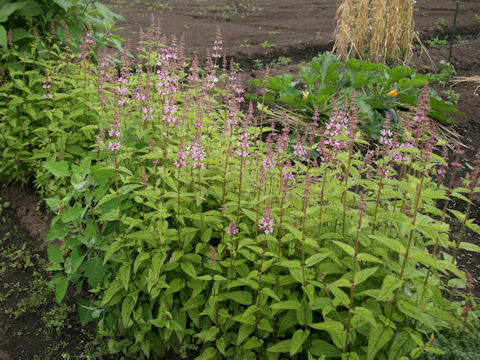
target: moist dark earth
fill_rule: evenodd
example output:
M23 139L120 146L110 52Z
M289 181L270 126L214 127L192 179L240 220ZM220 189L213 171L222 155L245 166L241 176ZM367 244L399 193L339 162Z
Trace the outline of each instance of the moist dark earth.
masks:
M152 14L159 22L163 32L168 36L185 34L187 56L204 56L206 47L211 48L216 35L217 24L221 29L226 54L240 64L245 82L261 75L265 64L277 63L271 72L275 75L283 72L296 73L300 63L307 62L319 52L331 50L333 45L337 0L174 0L155 1L149 0L105 0L106 5L127 19L117 24L121 28L117 33L130 41L131 47L135 48L140 27L146 29L150 26ZM55 305L53 290L45 285L52 274L38 270L46 265L46 246L44 239L48 230L50 215L42 211L41 199L32 189L9 184L0 188L0 203L9 202L7 210L0 210L0 360L68 359L95 358L95 344L92 340L93 329L81 329L73 298L64 306ZM456 0L416 0L415 28L429 52L418 44L410 65L421 71L440 71L440 61L448 58L449 46L445 45L450 39L454 20ZM480 76L480 2L476 0L462 0L460 4L451 62L460 77ZM456 84L450 83L444 88L437 86L436 91L452 90L461 95L456 106L466 116L454 116L457 124L452 128L461 136L460 140L465 146L464 162L472 163L480 147L480 82L464 81ZM459 266L472 272L477 282L475 294L480 297L480 254L459 253ZM470 216L480 222L480 195L476 194ZM465 239L480 246L479 235L467 233ZM290 59L288 64L277 64L280 56ZM453 224L453 237L458 236L458 226ZM455 208L464 209L466 204L453 204ZM247 90L256 91L253 87L247 85Z

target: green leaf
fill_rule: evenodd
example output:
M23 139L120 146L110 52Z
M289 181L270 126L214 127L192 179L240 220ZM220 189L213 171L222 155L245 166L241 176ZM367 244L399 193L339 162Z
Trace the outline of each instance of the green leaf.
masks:
M136 304L138 296L138 292L133 292L135 293L131 293L122 301L121 316L123 325L127 328L134 324L130 320L130 316Z
M0 7L0 22L5 22L9 19L7 18L16 11L21 9L26 6L29 2L28 0L23 0L25 1L16 1L9 3L5 4L1 9Z
M113 297L118 291L122 289L123 286L121 281L117 277L108 287L105 292L102 300L101 305L104 306L108 304Z
M376 359L377 353L390 341L394 334L394 332L391 328L385 327L379 328L371 328L368 338L367 360L372 360Z
M2 25L0 25L0 47L2 47L5 49L7 49L7 33L4 26Z
M330 256L330 253L318 253L316 254L315 254L306 259L305 264L308 267L314 266L315 265L323 260L329 256Z
M66 12L73 6L73 4L72 0L53 0L53 2L54 2L58 5Z
M16 42L25 38L32 37L32 34L24 29L22 28L14 28L12 31L12 41L15 42Z
M50 263L55 264L62 263L63 261L64 260L62 251L55 246L50 244L47 248L47 253Z
M41 165L49 171L56 177L60 178L61 177L66 177L70 176L69 167L69 166L68 162L64 161L46 161Z
M344 330L344 325L341 323L337 321L327 319L326 321L319 323L313 323L309 325L311 327L315 329L320 330L335 332L343 332Z
M358 271L355 275L355 285L357 285L365 281L366 280L375 273L378 269L378 267L372 267L374 268L369 268Z
M321 356L323 355L328 358L340 358L341 351L335 346L323 340L317 339L316 339L312 341L310 349L311 353L316 356Z
M250 338L249 339L242 347L243 349L248 350L255 348L261 347L263 345L264 341L261 339L259 339L255 336L254 336Z
M205 342L209 341L213 341L218 333L219 332L219 328L216 326L211 326L210 328L206 329L195 335L196 336L203 340Z
M198 356L194 359L197 360L209 360L217 358L217 354L218 354L217 350L213 347L209 346L210 347L205 347L203 352Z
M53 279L48 283L53 284L55 284L55 295L57 303L60 303L64 298L66 294L68 286L68 278L64 275L60 273L57 273Z
M270 306L272 309L279 310L302 310L302 306L300 302L296 300L286 300L288 301L284 301L273 304Z
M234 292L230 292L223 294L225 297L229 299L239 303L243 305L248 305L252 304L253 298L251 293L247 291L232 291Z
M186 311L194 309L199 307L205 303L205 301L203 295L199 295L192 298L188 299L185 303L183 307L183 311Z
M290 339L286 340L284 340L279 342L274 345L269 347L267 350L268 352L279 353L288 353L290 352L291 344L292 340Z
M377 298L377 301L389 301L391 298L394 291L398 288L402 286L404 281L396 277L391 275L387 275L384 279L380 293Z
M49 230L45 239L46 243L57 239L63 240L65 237L70 231L68 224L66 224L60 221L56 221L54 224L52 220L52 224Z
M103 265L103 261L102 261L101 257L96 256L89 259L85 262L83 266L88 283L90 287L94 288L98 285L102 283L105 277L107 270L107 266Z
M182 262L180 265L181 269L189 276L192 278L196 279L197 278L197 274L195 268L193 264L189 262Z
M292 356L298 352L299 352L303 344L308 337L310 333L310 329L309 331L308 329L304 331L300 329L296 330L291 340L290 352L290 356Z
M348 255L353 257L355 251L353 247L350 245L343 242L334 240L333 242L348 254Z
M131 271L130 273L131 267L128 263L127 265L122 265L118 273L119 278L125 290L127 291L129 286Z
M243 324L240 325L237 336L236 345L240 345L255 329L255 326L243 323Z

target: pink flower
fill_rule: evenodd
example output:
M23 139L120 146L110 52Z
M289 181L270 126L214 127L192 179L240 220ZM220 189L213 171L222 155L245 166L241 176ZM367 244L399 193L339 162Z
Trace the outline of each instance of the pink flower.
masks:
M236 225L232 220L229 225L229 230L228 228L227 233L229 236L233 236L233 235L238 233L239 231L239 230Z
M273 227L274 219L270 217L270 204L267 204L267 206L263 215L260 220L260 224L259 225L260 229L264 231L266 235L267 234L272 233L274 229Z
M215 266L215 262L216 254L215 250L213 246L210 246L210 256L209 254L210 260L210 266Z
M109 142L109 145L108 145L112 151L116 151L119 150L121 145L120 142L114 141L113 142Z

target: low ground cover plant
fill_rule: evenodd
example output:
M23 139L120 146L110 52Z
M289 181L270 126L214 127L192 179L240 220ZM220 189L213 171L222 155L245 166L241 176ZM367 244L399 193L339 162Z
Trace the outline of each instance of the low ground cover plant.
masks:
M324 124L329 118L331 114L331 101L334 97L338 101L349 97L354 92L359 111L359 116L362 130L367 135L378 141L387 110L394 126L410 107L415 107L422 88L425 84L437 82L442 80L442 75L434 74L420 74L416 70L403 66L390 67L383 64L353 59L340 62L333 53L325 52L312 59L308 65L300 67L299 80L293 74L285 74L253 80L252 83L263 88L263 94L248 97L262 104L280 106L302 118L307 122L311 122L315 107L319 107L320 123ZM445 124L453 124L452 114L462 114L450 103L443 100L434 89L429 88L430 109L428 116Z
M88 290L91 295L78 304L82 322L96 321L99 334L107 338L108 353L140 358L159 358L169 350L198 349L198 359L292 358L399 359L418 358L423 351L441 353L433 344L437 332L453 328L466 334L477 327L477 308L471 276L455 267L458 250L479 251L478 247L461 240L466 229L480 233L479 226L465 213L447 210L450 198L471 202L472 194L479 191L480 158L462 185L455 185L461 151L440 156L434 151L443 144L435 139L435 127L429 118L428 86L423 88L414 120L401 130L402 142L394 135L387 120L383 125L378 147L363 154L357 145L368 145L359 129L358 102L354 95L332 103L332 114L322 127L315 108L312 126L291 142L289 126L266 126L263 112L257 116L251 104L241 111L244 100L240 76L221 56L222 44L220 32L202 70L196 59L186 68L182 40L168 40L154 29L142 36L140 61L134 64L125 56L119 70L107 56L96 66L84 52L73 60L46 60L51 69L33 99L44 105L44 124L39 130L13 116L9 106L5 116L26 134L39 131L42 138L28 148L29 154L48 148L48 157L39 157L33 168L54 218L46 241L60 240L62 246L48 246L56 300L61 303L69 289ZM452 216L462 223L460 235L451 238L447 219ZM80 114L66 127L63 123L75 104ZM25 151L12 137L9 146ZM73 152L77 140L82 153ZM11 100L2 92L3 104ZM7 79L3 86L13 86Z

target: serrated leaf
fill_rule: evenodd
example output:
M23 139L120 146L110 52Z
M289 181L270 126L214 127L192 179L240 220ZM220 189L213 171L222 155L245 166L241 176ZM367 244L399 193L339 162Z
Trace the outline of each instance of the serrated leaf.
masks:
M92 257L85 262L83 266L88 283L93 289L103 281L106 274L107 268L103 263L101 257Z
M387 275L384 279L380 293L378 297L377 296L377 301L389 301L394 291L398 288L402 286L404 281L396 277L391 275Z
M330 253L318 253L316 254L315 254L306 259L305 264L308 267L314 266L315 265L323 260L329 256L330 256Z
M368 337L367 360L374 360L378 352L390 341L394 334L394 332L391 328L385 327L379 328L373 328L371 329Z
M69 167L69 166L68 162L64 161L46 161L42 163L42 166L48 170L50 172L56 177L60 178L62 177L66 177L70 176Z
M58 264L63 262L63 260L64 260L62 251L55 246L50 244L47 248L47 253L50 263L54 264Z

